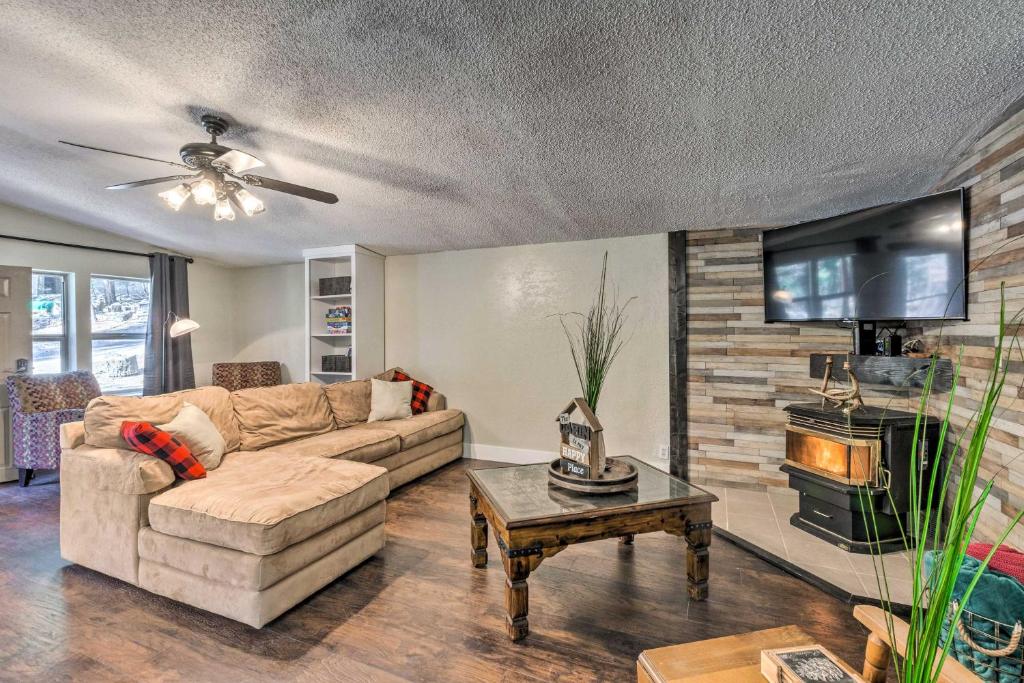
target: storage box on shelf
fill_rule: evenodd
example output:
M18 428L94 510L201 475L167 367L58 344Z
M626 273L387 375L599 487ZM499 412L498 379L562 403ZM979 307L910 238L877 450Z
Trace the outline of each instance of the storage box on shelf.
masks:
M384 258L355 244L304 250L306 266L305 272L307 293L306 318L307 335L306 358L307 378L311 381L326 383L369 377L384 370L383 341L384 330L383 305ZM344 361L326 359L344 356Z
M318 289L320 297L347 295L351 293L351 276L341 276L337 277L324 277L319 279Z

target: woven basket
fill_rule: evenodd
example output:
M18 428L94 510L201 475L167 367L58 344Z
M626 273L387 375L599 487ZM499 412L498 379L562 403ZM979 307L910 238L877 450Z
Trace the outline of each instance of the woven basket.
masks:
M985 680L1007 683L1014 681L1024 681L1024 647L1021 642L1022 638L1022 625L1020 621L1011 626L970 611L965 608L955 628L955 640L963 646L954 648L952 654L962 663ZM959 608L958 602L954 600L950 604L947 619L951 621Z

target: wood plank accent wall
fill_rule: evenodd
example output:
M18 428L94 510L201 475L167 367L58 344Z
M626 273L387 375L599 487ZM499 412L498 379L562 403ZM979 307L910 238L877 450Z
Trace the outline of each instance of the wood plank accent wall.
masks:
M851 331L829 323L764 323L761 227L687 232L687 284L688 388L689 418L688 433L690 478L696 483L720 484L752 488L787 487L787 476L778 470L784 459L786 413L781 409L792 402L812 402L817 399L807 390L820 386L820 380L810 379L810 353L848 353L852 344ZM893 387L865 388L867 403L904 409L909 405L906 391Z
M689 475L694 482L758 488L787 486L786 478L778 469L784 458L784 405L812 400L807 390L819 383L809 377L809 356L811 352L844 353L851 347L850 332L828 324L764 324L760 227L687 232L688 442ZM972 146L933 191L967 186L971 217L970 266L978 268L970 277L969 322L946 324L940 341L937 329L924 329L929 348L939 345L941 354L952 358L961 343L966 346L955 412L957 426L965 424L976 407L994 353L1000 282L1006 282L1007 310L1017 312L1024 305L1024 97L1000 116L995 125ZM1024 503L1024 363L1018 359L1010 376L1001 415L996 419L983 472L996 480L994 494L979 523L981 536L992 539ZM914 411L917 402L909 390L887 387L866 387L867 403ZM1015 530L1009 541L1024 549L1024 529Z
M1012 316L1024 308L1024 126L1024 97L1003 113L994 126L967 150L963 158L936 187L936 191L963 186L968 187L971 222L968 268L973 269L969 279L968 322L947 326L938 337L938 329L926 329L930 348L937 343L943 356L955 358L962 343L964 347L960 379L954 410L954 424L960 429L967 423L978 404L994 354L994 346L997 340L1000 284L1005 283L1007 316ZM1012 363L1000 407L992 426L986 457L983 461L979 479L995 479L992 495L979 521L980 536L994 541L1024 504L1024 366L1018 354ZM1018 525L1007 541L1016 547L1024 549L1024 530Z

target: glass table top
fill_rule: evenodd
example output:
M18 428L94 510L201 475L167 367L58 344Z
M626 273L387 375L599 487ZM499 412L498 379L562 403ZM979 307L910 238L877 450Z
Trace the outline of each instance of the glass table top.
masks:
M591 495L571 491L549 484L548 475L549 463L470 470L467 474L507 522L511 523L576 513L601 512L623 509L655 508L678 503L714 501L715 497L709 493L629 456L618 456L617 459L630 461L638 470L638 487L635 491L611 494Z

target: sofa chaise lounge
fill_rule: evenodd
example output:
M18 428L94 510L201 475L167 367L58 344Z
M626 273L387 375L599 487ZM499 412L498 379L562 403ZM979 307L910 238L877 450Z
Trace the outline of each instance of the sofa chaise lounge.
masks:
M83 421L62 425L61 510L60 538L62 558L161 595L259 628L377 552L384 546L385 499L394 488L461 457L464 419L462 411L447 409L444 395L432 393L426 412L401 420L366 422L370 408L370 381L363 380L326 385L307 383L231 391L214 386L145 398L102 396L89 402ZM204 410L224 438L228 450L220 465L199 480L178 481L165 461L130 450L120 437L120 423L130 419L160 424L173 419L186 401Z

